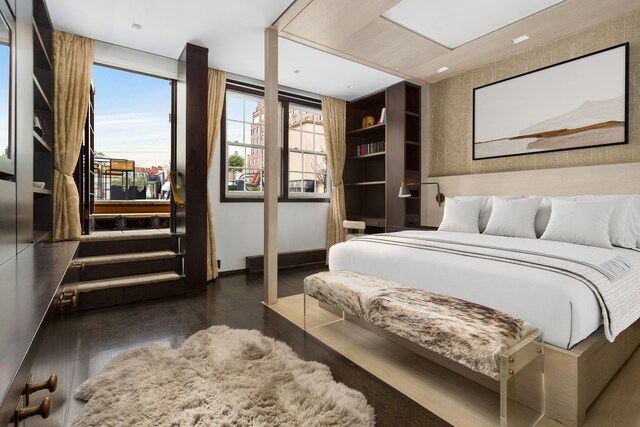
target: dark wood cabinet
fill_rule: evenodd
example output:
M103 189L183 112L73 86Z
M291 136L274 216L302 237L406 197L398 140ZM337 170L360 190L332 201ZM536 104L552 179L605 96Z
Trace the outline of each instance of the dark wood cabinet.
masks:
M367 225L367 233L384 232L392 228L418 226L420 219L420 186L411 186L412 197L401 199L397 197L401 181L420 183L420 142L421 128L420 105L420 87L406 82L401 82L383 91L372 94L347 104L346 131L346 158L343 178L345 186L345 201L347 218L353 220L363 220ZM374 125L366 126L365 120L369 115L374 119Z

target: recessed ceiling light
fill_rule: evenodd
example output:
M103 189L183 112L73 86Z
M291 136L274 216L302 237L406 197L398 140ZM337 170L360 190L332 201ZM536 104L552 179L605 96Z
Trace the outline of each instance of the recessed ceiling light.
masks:
M436 73L440 73L444 72L448 70L448 67L444 66L442 67L441 67L436 70L438 72Z
M137 23L133 23L131 24L132 28L137 29L142 29L142 25L141 25Z
M298 69L296 69L292 72L295 74L299 74L300 72L300 70Z
M517 44L525 41L529 39L529 36L527 35L522 35L522 36L515 38L512 40L513 44Z

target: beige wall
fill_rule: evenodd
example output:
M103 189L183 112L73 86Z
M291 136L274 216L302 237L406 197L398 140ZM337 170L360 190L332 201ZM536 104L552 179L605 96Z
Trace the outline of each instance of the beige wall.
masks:
M626 16L610 21L509 58L501 60L434 84L430 88L431 121L423 124L430 127L429 142L427 149L429 162L429 176L444 176L520 170L632 162L640 162L640 11ZM473 106L472 102L473 88L540 68L622 43L630 41L629 86L629 144L625 145L537 154L497 159L472 161L472 122Z

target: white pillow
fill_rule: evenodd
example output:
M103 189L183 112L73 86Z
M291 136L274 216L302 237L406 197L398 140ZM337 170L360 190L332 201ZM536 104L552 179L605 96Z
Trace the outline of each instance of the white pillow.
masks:
M613 208L610 219L609 230L610 237L612 245L628 248L635 248L640 240L640 195L587 195L583 196L543 198L536 218L536 232L538 236L542 235L549 221L551 214L551 200L555 199L564 200L589 201L590 200L608 200L614 202Z
M612 245L627 248L635 248L637 239L640 239L640 196L633 195L627 196L589 196L579 197L578 200L584 199L587 200L613 200L615 203L610 217L609 230Z
M607 248L612 248L609 233L609 223L614 204L614 200L578 200L574 201L557 199L551 199L551 217L541 240L551 240Z
M479 219L479 232L482 233L484 232L487 226L492 210L492 196L456 196L455 199L458 200L469 200L480 199L481 201ZM500 196L501 198L506 199L521 199L525 197L520 195L507 195L505 196Z
M553 199L566 200L576 200L576 197L553 197L543 196L536 216L535 223L535 228L537 237L541 237L545 231L550 219L551 215L551 205Z
M486 228L484 234L496 235L509 237L536 238L536 234L534 225L537 211L541 201L541 197L536 197L517 199L508 199L495 196L492 196L492 211Z
M480 207L482 200L481 198L475 198L467 200L459 200L447 197L445 199L444 215L443 220L437 231L446 231L472 233L478 234L479 230L478 226Z

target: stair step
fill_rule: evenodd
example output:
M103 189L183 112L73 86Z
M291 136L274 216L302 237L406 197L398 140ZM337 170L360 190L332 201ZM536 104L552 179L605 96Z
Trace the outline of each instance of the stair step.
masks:
M103 241L126 240L142 239L163 238L170 237L172 235L169 229L152 229L150 230L118 231L99 231L89 235L84 235L80 237L80 242L94 242Z
M73 262L78 263L83 263L85 267L89 266L122 263L145 261L167 259L175 258L177 255L174 251L164 250L166 251L143 252L127 253L106 255L92 256L76 258Z
M147 274L123 277L97 280L81 282L65 286L64 292L71 292L75 290L81 293L89 292L106 289L124 287L143 285L158 283L177 280L183 277L175 272L165 272L161 273Z

